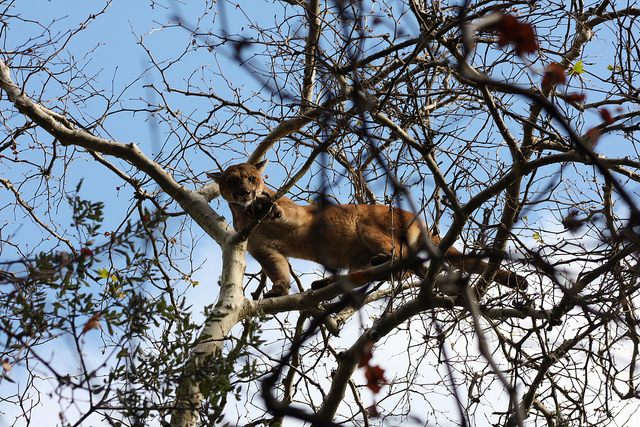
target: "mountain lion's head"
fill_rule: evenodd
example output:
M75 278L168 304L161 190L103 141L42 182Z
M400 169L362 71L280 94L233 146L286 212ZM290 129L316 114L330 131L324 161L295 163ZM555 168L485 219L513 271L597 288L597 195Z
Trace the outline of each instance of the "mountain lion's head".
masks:
M230 204L235 204L246 208L259 196L261 195L264 189L264 184L262 174L267 164L267 159L254 165L246 163L231 166L222 172L207 173L207 176L215 181L219 186L221 196Z

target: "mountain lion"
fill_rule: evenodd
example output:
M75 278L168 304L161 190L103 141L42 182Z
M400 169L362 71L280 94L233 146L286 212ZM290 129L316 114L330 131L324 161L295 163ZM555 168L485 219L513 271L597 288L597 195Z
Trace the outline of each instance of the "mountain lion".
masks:
M357 271L368 267L372 258L383 256L402 258L416 253L421 249L422 233L414 215L407 211L382 205L349 204L320 207L316 205L300 206L284 196L276 201L269 215L258 225L248 239L248 251L260 264L273 285L271 290L265 294L265 298L289 294L290 276L288 257L313 261L335 269L339 268ZM255 212L271 201L271 197L275 192L265 187L262 174L267 164L266 160L255 165L244 163L228 167L225 171L206 174L219 185L221 195L229 204L233 217L234 230L241 230L254 219ZM465 258L461 252L451 246L446 255L446 260L452 266L474 274L480 274L488 264L473 258ZM526 286L525 279L515 274L499 269L494 279L498 283L511 287ZM431 234L429 238L437 245L441 238Z

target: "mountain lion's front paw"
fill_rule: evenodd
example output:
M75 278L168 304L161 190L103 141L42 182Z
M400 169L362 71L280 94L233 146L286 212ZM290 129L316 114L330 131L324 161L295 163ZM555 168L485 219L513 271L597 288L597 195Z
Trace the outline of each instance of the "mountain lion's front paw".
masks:
M311 287L314 291L315 290L323 288L336 281L335 277L331 276L329 277L317 280L313 282L312 281Z
M272 289L266 293L265 294L263 298L269 298L282 296L290 294L289 293L289 288L282 284L278 284L278 283L273 285Z
M264 215L265 211L270 209L269 213L263 218L267 219L271 219L278 218L282 217L283 210L273 201L271 195L266 192L262 192L261 194L257 196L250 206L250 210L254 218L258 218Z

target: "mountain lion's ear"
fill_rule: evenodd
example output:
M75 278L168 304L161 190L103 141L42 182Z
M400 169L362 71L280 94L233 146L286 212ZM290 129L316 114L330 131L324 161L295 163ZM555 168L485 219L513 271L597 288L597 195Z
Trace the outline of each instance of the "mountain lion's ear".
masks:
M220 178L221 178L222 172L208 172L207 171L206 176L216 182L219 182Z
M255 164L256 169L261 173L264 171L268 163L268 159L266 159L262 161Z

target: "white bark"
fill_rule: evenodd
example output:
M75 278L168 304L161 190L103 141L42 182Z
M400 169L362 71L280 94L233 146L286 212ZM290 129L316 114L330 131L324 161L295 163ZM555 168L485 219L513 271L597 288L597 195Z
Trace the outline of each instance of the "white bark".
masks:
M206 358L220 354L224 340L228 335L233 327L245 317L248 300L242 294L242 283L245 267L246 242L236 243L234 238L222 244L223 264L220 291L216 308L206 322L200 334L201 342L195 347L192 358L188 362L176 394L176 409L172 412L171 425L177 427L186 427L197 426L199 419L199 410L204 397L200 392L200 383L191 379L191 372L197 371L202 365L202 361Z

